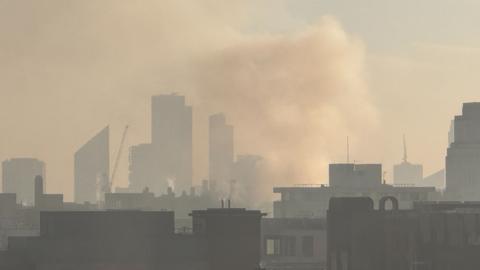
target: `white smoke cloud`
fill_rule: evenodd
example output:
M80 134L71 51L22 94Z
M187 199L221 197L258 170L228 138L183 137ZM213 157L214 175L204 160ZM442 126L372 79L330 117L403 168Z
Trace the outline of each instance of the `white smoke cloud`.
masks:
M0 0L0 120L3 125L0 143L2 159L12 156L34 156L47 161L47 185L49 192L64 192L71 199L74 151L104 125L111 123L113 140L112 149L116 149L124 123L130 123L129 145L149 141L149 95L173 92L185 93L195 112L195 175L197 180L206 175L206 114L223 111L236 130L237 152L259 154L265 158L265 178L272 184L318 181L325 175L327 163L337 155L347 133L352 139L352 143L364 141L375 131L377 120L365 79L363 62L364 50L362 43L345 32L333 17L325 17L317 23L273 33L261 28L269 11L276 10L280 17L269 20L268 25L275 25L275 20L289 26L293 20L279 1L226 1L148 0L137 2L122 0L90 1L22 1ZM120 166L118 183L126 184L128 159L125 155Z

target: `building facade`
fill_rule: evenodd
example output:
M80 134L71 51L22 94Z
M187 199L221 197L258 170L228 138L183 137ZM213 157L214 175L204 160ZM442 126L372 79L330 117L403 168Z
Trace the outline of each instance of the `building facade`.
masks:
M418 185L422 184L423 176L423 166L420 164L413 164L407 161L402 162L402 163L394 165L393 170L393 180L394 184L399 185Z
M36 176L45 177L45 162L32 158L15 158L13 159L5 160L2 164L2 187L4 193L15 193L16 195L17 202L29 205L34 205L34 180Z
M226 195L229 193L231 182L233 178L232 172L234 163L234 133L233 126L227 124L224 114L217 114L209 116L209 180L216 183L217 189Z
M78 203L88 202L93 203L97 202L97 191L98 187L97 183L99 180L104 178L109 179L110 168L109 143L109 127L107 126L92 138L75 153L74 158L74 201Z
M375 209L373 199L366 197L354 198L332 198L329 207L327 220L328 232L327 240L328 270L391 270L404 269L427 270L469 270L480 269L479 244L480 234L479 225L480 215L480 203L440 202L427 202L416 204L414 208L409 210L399 210L397 198L391 197L384 197L379 202L379 207Z
M40 232L38 236L30 237L10 237L7 251L0 252L0 269L18 270L61 269L66 270L129 269L143 270L160 269L191 270L217 270L230 269L234 270L257 269L260 262L260 222L262 215L259 211L250 211L243 209L210 209L192 212L194 233L175 233L174 213L169 211L91 211L41 212L40 217Z
M453 126L454 132L453 141L449 146L447 150L445 174L446 178L446 194L449 199L462 200L480 200L480 109L480 103L463 103L462 115L455 116Z
M326 269L326 220L317 218L305 219L307 218L264 218L262 221L262 235L261 250L262 268L269 270L284 270L288 269L307 270L321 270Z
M151 102L151 143L134 146L130 149L130 166L129 178L130 186L134 192L141 192L144 188L148 188L158 196L168 187L172 188L175 192L180 193L184 191L189 191L192 184L192 107L186 105L184 96L179 96L175 94L163 95L153 96Z

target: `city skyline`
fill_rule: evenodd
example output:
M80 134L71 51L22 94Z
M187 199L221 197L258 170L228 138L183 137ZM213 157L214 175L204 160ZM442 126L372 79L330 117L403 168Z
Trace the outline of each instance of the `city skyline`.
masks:
M472 27L478 19L472 12L479 4L468 1L424 1L420 4L373 1L363 4L340 1L267 1L262 4L246 1L214 5L209 2L193 4L187 9L173 1L165 1L161 8L152 1L143 3L147 8L129 2L64 5L47 5L32 2L16 3L4 0L7 5L0 11L2 40L0 51L10 53L2 54L0 93L1 120L5 131L0 141L2 160L12 157L33 156L45 161L49 168L47 190L54 193L65 192L67 199L73 199L73 151L101 127L110 123L113 149L119 144L123 126L131 125L127 146L148 141L149 131L148 98L153 95L180 92L197 110L194 117L194 182L208 176L207 151L207 116L222 111L239 132L237 149L242 153L253 153L249 141L265 141L258 154L270 159L280 156L285 161L275 164L275 168L293 164L289 169L271 177L285 184L327 181L327 163L345 161L344 138L350 136L352 161L382 163L388 172L387 179L393 179L392 166L400 161L402 155L401 136L405 133L409 137L410 161L424 164L424 175L429 175L443 168L450 119L460 112L462 102L478 100L476 70L480 44ZM306 144L318 149L318 154L312 157L306 154L310 147L297 143L291 148L280 152L281 141L289 141L307 134ZM123 155L119 168L118 185L128 185L128 155ZM274 101L261 110L248 109L248 114L242 114L242 103L256 104L268 99ZM315 77L331 75L323 70L336 65L341 76L325 83ZM269 136L310 126L305 132L290 133L269 142ZM302 76L305 81L277 79L284 69L294 77ZM328 54L335 52L345 58L324 60L324 48ZM440 13L449 9L447 26ZM257 126L255 115L270 125ZM300 165L289 159L290 153L302 161ZM305 62L302 57L305 53L316 55ZM238 59L248 59L257 69L249 69L248 62ZM298 120L297 115L311 115L308 119ZM314 85L318 91L311 91L304 85ZM182 19L187 17L196 19L194 24ZM239 74L244 74L252 79L246 82ZM342 92L344 85L356 90ZM323 128L331 124L330 119L335 119L333 127ZM224 66L226 62L234 64L238 67ZM264 74L266 80L260 80L258 74ZM305 102L304 96L317 103ZM260 58L267 51L271 57ZM289 66L298 66L298 73ZM251 129L259 131L249 135ZM132 43L120 41L137 40Z

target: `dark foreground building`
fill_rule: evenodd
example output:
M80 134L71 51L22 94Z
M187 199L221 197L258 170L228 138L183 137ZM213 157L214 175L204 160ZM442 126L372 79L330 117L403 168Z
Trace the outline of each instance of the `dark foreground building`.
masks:
M262 221L262 240L261 244L262 260L262 267L267 270L322 270L326 269L326 220L314 218L264 218Z
M353 198L331 198L327 218L328 236L327 234L328 270L401 270L405 269L422 270L469 270L480 269L480 203L437 202L424 202L416 204L412 210L399 210L397 200L393 197L385 197L380 200L379 209L374 209L374 201L367 197L357 197Z
M224 269L239 270L256 269L260 261L260 221L263 214L258 211L226 208L222 209L211 209L192 212L193 226L193 233L175 233L174 213L169 211L124 211L42 212L40 219L40 235L36 237L13 237L9 239L8 250L0 253L0 269L25 270L53 270L57 269L74 270L112 269L119 270L125 269L132 270L162 269L177 270L217 270Z

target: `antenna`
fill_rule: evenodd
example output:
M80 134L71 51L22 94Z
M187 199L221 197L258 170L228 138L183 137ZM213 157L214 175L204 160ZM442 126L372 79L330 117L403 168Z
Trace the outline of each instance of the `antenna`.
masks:
M403 145L404 151L403 156L403 160L406 164L407 160L407 148L405 134L403 134Z
M347 165L349 162L349 138L347 135L346 142L346 146L347 148L346 147L347 155Z

